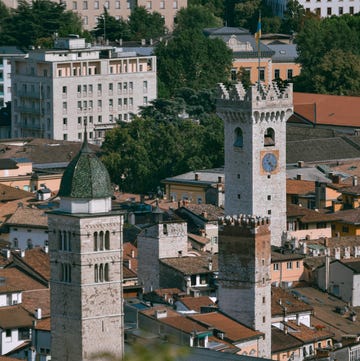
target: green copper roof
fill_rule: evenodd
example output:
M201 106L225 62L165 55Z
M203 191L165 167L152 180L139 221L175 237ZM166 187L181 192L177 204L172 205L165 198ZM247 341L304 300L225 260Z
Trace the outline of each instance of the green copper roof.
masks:
M68 165L63 175L58 196L62 197L81 198L104 198L111 197L113 193L108 172L104 165L89 147L86 138L80 151Z

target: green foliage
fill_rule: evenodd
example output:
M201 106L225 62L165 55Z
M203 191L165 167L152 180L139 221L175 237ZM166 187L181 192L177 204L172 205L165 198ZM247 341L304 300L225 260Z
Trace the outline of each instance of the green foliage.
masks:
M209 8L202 5L192 5L187 8L183 8L179 10L176 16L175 21L175 25L174 34L189 30L202 32L204 28L217 27L222 27L222 19L215 16Z
M112 181L124 191L143 193L154 190L164 178L196 169L218 167L223 165L223 123L216 115L206 113L205 109L210 111L214 109L214 95L210 92L202 91L196 92L191 89L181 89L173 100L158 99L152 102L152 105L142 109L141 117L137 117L130 123L120 123L118 127L106 133L106 138L102 147L104 152L103 161L109 171ZM189 110L196 116L196 120L179 118L185 111Z
M126 40L124 41L130 40L131 36L130 32L130 28L127 22L122 19L117 20L114 16L110 16L106 8L104 8L104 12L99 19L96 27L93 31L93 35L97 37L104 37L111 41L115 41L121 39Z
M230 72L232 61L232 54L223 41L219 39L210 39L198 31L191 31L187 30L180 33L167 42L161 42L157 47L155 52L158 60L158 76L164 87L164 92L173 95L176 89L184 87L192 88L196 90L213 88L218 83L226 80Z
M334 17L322 19L310 18L305 20L304 26L297 36L297 44L299 56L298 60L302 67L302 71L299 77L295 81L295 89L298 91L319 92L335 94L343 94L360 95L358 84L358 69L360 50L360 15L344 15L340 17Z
M44 44L48 43L45 39L51 39L54 34L57 33L62 37L70 33L82 34L81 20L77 15L70 11L66 11L64 5L47 0L35 0L30 3L24 0L20 0L17 9L13 10L6 16L2 20L2 24L0 34L0 42L10 45L16 45L26 47L31 45ZM43 40L37 42L37 39L43 39Z
M304 25L305 17L305 10L303 6L299 4L298 0L289 0L287 3L281 27L281 32L288 34L298 33L302 29Z
M164 20L160 14L156 12L149 13L144 7L136 7L131 13L128 23L129 27L130 27L131 37L132 40L138 40L145 39L147 40L157 38L165 34L166 33L166 29Z
M195 5L200 5L205 7L216 17L223 19L224 15L224 2L221 0L189 0L188 3L188 7L197 6Z

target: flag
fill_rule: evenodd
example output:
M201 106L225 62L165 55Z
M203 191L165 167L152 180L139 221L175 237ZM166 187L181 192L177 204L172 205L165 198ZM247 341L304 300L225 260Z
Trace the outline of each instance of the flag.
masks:
M255 38L258 46L259 46L259 44L261 36L261 14L259 14L258 24L257 25L257 29L255 34Z

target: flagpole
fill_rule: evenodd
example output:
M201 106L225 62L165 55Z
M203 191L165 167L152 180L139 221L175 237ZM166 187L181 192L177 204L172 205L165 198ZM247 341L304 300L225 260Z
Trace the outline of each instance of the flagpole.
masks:
M259 10L259 15L257 28L256 37L257 42L258 58L258 91L260 91L260 59L261 55L260 46L261 28L261 10Z

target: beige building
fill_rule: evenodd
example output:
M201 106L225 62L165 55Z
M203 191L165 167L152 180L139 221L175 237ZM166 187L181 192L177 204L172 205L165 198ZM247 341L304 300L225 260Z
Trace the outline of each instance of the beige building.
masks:
M145 105L157 97L156 66L156 56L145 56L138 55L134 52L124 52L120 49L107 46L101 47L92 47L85 43L85 39L73 38L66 39L57 39L53 50L37 50L30 52L28 57L24 59L19 58L13 61L12 138L32 137L62 140L81 141L87 124L88 142L101 144L106 131L116 126L116 121L129 121L133 115L137 113L140 106Z

